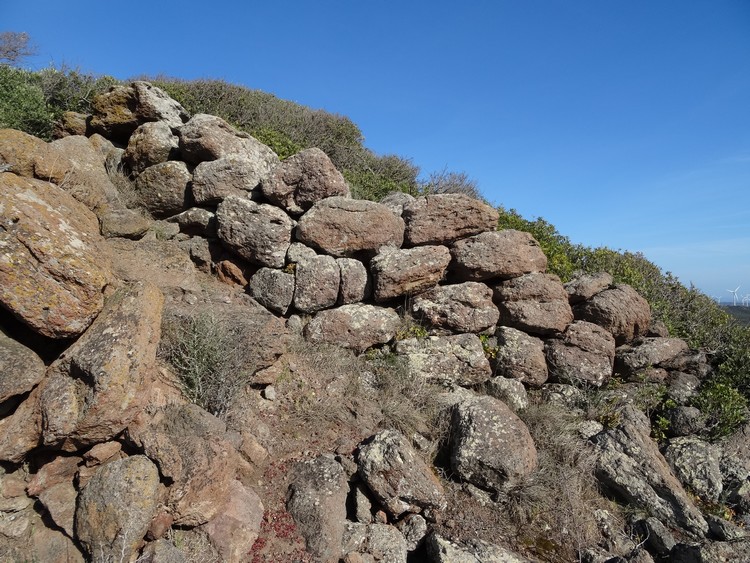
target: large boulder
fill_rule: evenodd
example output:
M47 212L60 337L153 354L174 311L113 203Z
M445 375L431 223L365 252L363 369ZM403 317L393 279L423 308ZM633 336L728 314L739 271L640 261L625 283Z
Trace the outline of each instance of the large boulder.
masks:
M398 249L390 247L383 248L372 260L370 265L373 278L374 296L376 301L380 302L406 295L413 295L435 286L440 282L450 261L450 252L446 246L423 246L418 248L408 249Z
M35 352L12 338L0 327L0 404L12 397L22 395L28 392L41 381L44 376L46 369L44 362Z
M613 334L617 345L621 345L631 341L635 338L646 334L651 322L651 311L648 302L631 287L624 284L618 284L613 287L597 293L591 298L576 305L574 309L575 318L598 324Z
M98 222L93 213L62 190L48 183L24 178L8 173L0 173L0 191L4 195L0 209L0 304L38 333L53 338L70 338L81 334L90 324L103 307L104 301L103 291L112 278L108 261L102 256Z
M263 194L270 202L283 208L290 213L298 215L303 213L318 201L328 197L337 196L349 197L349 188L344 178L324 152L317 148L311 148L302 151L288 158L276 167L262 185Z
M341 553L347 513L346 502L349 489L345 472L341 465L332 457L321 456L308 461L298 463L294 468L287 498L287 509L294 519L298 528L306 541L307 550L319 561L326 563L338 563Z
M400 247L403 242L404 230L404 221L395 215L385 206L365 200L355 200L339 196L335 196L319 201L300 218L296 233L297 240L336 257L352 256L362 251L373 252L384 246Z
M235 195L245 199L250 199L268 168L266 161L246 155L238 155L232 154L215 160L201 162L195 169L192 186L192 195L197 205L216 205L230 195Z
M599 387L608 381L612 375L615 352L615 342L613 336L607 331L597 325L583 321L575 321L570 324L561 337L548 340L546 344L546 355L550 374L559 382L588 385Z
M500 311L500 325L513 327L533 334L544 335L552 335L562 333L573 320L573 313L568 302L568 296L559 278L552 274L531 273L505 281L495 287L495 299Z
M282 268L285 264L286 253L291 242L291 234L294 223L285 212L278 208L267 204L260 204L234 196L229 196L218 206L216 214L218 227L218 236L228 248L243 258L258 265L275 268Z
M448 336L430 336L426 338L408 338L397 342L395 346L395 353L405 358L407 369L417 378L422 377L437 381L455 383L462 385L472 385L486 381L493 375L489 362L486 357L479 337L474 334L460 334Z
M443 487L430 468L411 446L403 435L394 430L384 430L360 444L357 460L359 474L370 490L391 516L398 519L406 512L418 513L426 509L443 510L446 506L446 502Z
M192 175L189 171L186 164L180 161L167 161L147 167L136 179L135 186L140 201L145 208L156 217L168 217L182 212L186 207L188 192L188 186L192 179Z
M178 148L178 139L168 124L162 121L145 123L137 128L130 137L127 147L122 158L123 162L127 163L132 172L137 175L147 168L151 166L165 162L177 156Z
M482 281L492 279L508 279L531 273L545 272L547 265L547 258L536 240L529 233L509 229L501 231L490 231L457 241L451 247L452 260L451 269L462 280Z
M537 454L535 445L527 427L505 403L489 396L478 396L460 401L454 408L451 427L450 466L458 477L478 486L497 491L502 491L518 483L533 472L537 466Z
M483 283L475 282L464 283L436 287L418 295L413 299L411 307L412 315L427 322L432 326L462 333L466 332L479 333L492 327L499 321L499 311L492 301L493 291Z
M73 451L83 446L107 440L119 434L144 407L144 392L151 381L160 334L163 297L160 291L152 284L136 283L122 288L109 297L103 310L88 330L51 366L42 385L41 406L44 417L44 443Z
M162 90L146 82L137 81L127 85L121 85L113 86L108 92L95 96L92 101L93 114L90 123L92 129L106 137L123 141L128 139L138 126L147 122L162 121L173 129L180 128L189 116L186 110L177 102L171 98Z
M565 288L569 295L569 300L571 305L582 302L607 289L613 284L613 278L609 273L605 272L591 274L582 274L577 276L572 280L565 284Z
M664 366L682 354L688 351L688 344L683 340L678 338L648 337L636 341L630 345L624 345L618 348L615 359L615 367L618 372L626 376L632 376L645 369Z
M318 312L312 320L305 326L304 333L306 339L313 342L320 342L337 345L352 349L358 352L362 352L377 344L384 344L393 339L401 325L401 319L393 309L374 306L366 304L356 303Z
M462 194L437 194L417 198L403 207L403 217L406 224L405 237L406 244L413 246L446 244L465 237L496 229L499 214L493 207L481 201Z
M249 286L250 293L255 300L272 312L283 315L287 312L292 302L294 296L295 286L295 275L283 271L270 268L261 268L252 276Z
M172 483L168 491L167 504L177 525L194 526L201 525L216 517L229 500L232 492L240 457L226 435L226 427L223 422L196 405L169 405L150 416L144 412L128 428L126 436L129 442L155 462L161 475Z
M385 563L407 563L407 541L402 533L395 527L387 524L379 523L366 524L347 522L343 539L342 553L344 557L340 560L345 563L368 563L378 561Z
M81 492L76 513L75 525L77 538L85 548L92 561L101 562L120 560L127 561L133 556L140 545L159 504L159 473L155 465L145 456L138 455L104 465L94 475Z
M680 483L671 471L667 462L650 436L650 422L644 414L632 405L628 405L620 413L620 425L597 434L591 438L597 452L596 475L604 488L627 502L643 509L666 523L682 528L697 536L704 536L708 530L708 526L700 512L693 504Z
M496 334L497 340L497 350L495 356L495 370L497 375L518 380L533 387L540 387L548 380L548 369L544 349L544 342L540 339L514 328L501 326L497 328Z
M13 129L0 129L0 165L7 165L9 171L20 176L34 178L34 166L37 158L47 151L47 143L41 139L24 132Z
M247 159L253 163L261 179L266 177L279 162L278 156L268 147L247 133L241 132L232 127L225 121L219 117L205 114L197 114L178 130L180 150L183 158L188 162L196 165L204 161L215 160L234 155Z
M339 295L340 269L336 259L330 256L317 256L298 262L295 272L295 289L293 303L296 309L303 312L310 313L336 305Z
M42 414L39 402L40 387L36 386L22 402L16 406L13 398L3 405L4 409L15 406L13 412L0 419L0 461L7 461L13 463L21 463L30 451L41 445L42 427Z

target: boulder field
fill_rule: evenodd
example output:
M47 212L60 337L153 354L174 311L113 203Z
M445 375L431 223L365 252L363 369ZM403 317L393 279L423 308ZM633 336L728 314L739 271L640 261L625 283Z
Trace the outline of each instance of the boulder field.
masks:
M566 284L547 271L547 258L531 234L497 229L498 213L492 206L461 194L391 195L380 203L353 199L347 182L323 151L308 148L283 161L268 147L216 116L190 114L164 92L145 82L133 82L96 97L92 116L67 116L59 139L48 143L16 130L0 130L0 451L0 561L203 561L448 562L581 561L750 561L750 545L739 522L750 518L750 438L742 431L725 444L710 444L701 435L703 416L689 401L712 370L705 354L666 334L639 293L604 274L580 275ZM593 461L589 471L613 508L593 510L600 542L579 545L574 557L525 536L513 539L482 514L505 514L519 494L539 480L547 457L522 413L539 401L580 420L579 447ZM401 366L400 376L432 388L444 433L404 430L361 403L351 407L352 426L327 413L324 401L355 404L356 386L339 389L334 382L313 390L313 380L329 368L316 365L318 350L337 350L340 357L384 358ZM166 326L184 326L198 314L207 314L232 327L233 347L243 351L245 375L235 404L210 412L193 403L160 348ZM657 443L639 395L656 385L672 404L670 434ZM277 394L291 379L311 409L306 420L323 420L336 431L323 440L312 422L293 425ZM581 398L599 389L613 410L592 414ZM462 525L460 495L481 508ZM373 374L361 369L357 385L366 385Z

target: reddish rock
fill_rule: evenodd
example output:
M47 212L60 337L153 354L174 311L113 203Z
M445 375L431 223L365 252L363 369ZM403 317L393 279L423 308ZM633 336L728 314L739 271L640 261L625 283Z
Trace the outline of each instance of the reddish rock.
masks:
M38 386L31 391L28 397L19 404L11 414L0 419L0 461L7 461L13 463L19 463L23 461L28 453L41 444L42 428L42 414L39 403L40 387Z
M28 392L44 378L46 367L41 358L30 349L8 336L0 326L0 404L8 399Z
M300 311L310 313L336 305L339 293L340 270L335 258L328 256L317 256L302 261L297 264L295 275L296 281L293 302L295 308Z
M651 322L651 311L648 302L631 287L624 284L619 284L611 288L600 292L589 299L577 305L574 310L576 319L588 321L599 325L613 334L617 345L628 343L638 336L645 335Z
M263 194L270 202L283 208L290 213L297 215L303 213L319 200L334 196L350 196L349 187L344 178L324 152L317 148L310 148L302 151L288 158L274 168L269 177L263 182L262 187Z
M138 175L148 167L168 161L177 154L178 146L178 139L167 123L159 121L146 123L138 127L129 138L128 145L123 156L123 161L127 163L134 174Z
M553 274L529 274L506 281L495 287L495 301L498 305L501 314L500 324L513 327L534 334L549 335L563 332L573 319L573 314L568 301L567 293L558 277Z
M572 305L582 302L607 289L613 284L613 278L608 272L600 272L593 274L583 274L577 277L565 284L565 288L569 295L569 300Z
M546 355L551 375L559 382L590 385L599 387L608 381L612 375L615 350L615 344L614 339L610 333L597 325L583 321L576 321L570 324L560 339L551 339L546 342Z
M406 244L413 246L429 244L434 245L446 244L462 238L478 234L485 231L492 231L497 228L498 212L492 206L463 194L437 194L419 198L403 206L403 217L406 225L405 238Z
M202 162L195 168L192 189L193 197L197 205L216 205L230 195L234 195L246 199L251 199L253 192L259 185L263 175L268 173L268 165L260 164L256 160L240 155L230 155L216 160Z
M624 345L618 348L615 359L616 370L626 376L631 376L649 368L667 366L675 359L688 351L688 345L684 340L676 338L648 337L636 340L632 345Z
M80 465L84 460L78 456L61 456L42 466L37 473L33 475L27 487L27 493L33 497L37 497L46 490L55 486L61 483L72 483Z
M337 257L352 256L363 251L375 251L385 246L400 247L403 241L404 223L402 219L396 216L385 206L365 200L355 200L342 197L330 197L318 202L300 218L296 233L297 239L305 244Z
M219 514L203 526L207 536L218 552L223 562L232 563L239 563L246 560L246 556L259 536L264 510L261 500L255 492L243 486L239 481L235 480L229 484L230 493L228 502L219 510Z
M411 249L397 249L389 247L382 249L372 260L370 266L373 277L374 295L376 301L380 302L406 295L413 295L433 287L439 283L443 276L450 261L450 253L446 246L424 246Z
M112 278L107 259L101 253L101 240L97 219L90 211L62 190L48 183L27 179L8 173L0 173L0 190L3 194L3 203L0 207L0 248L4 249L0 257L0 303L15 316L39 333L52 338L69 338L81 334L104 306L103 290Z
M509 327L498 327L496 332L497 340L497 349L495 361L497 375L518 380L533 387L540 387L548 380L548 370L544 350L544 344L542 340L519 330Z
M44 153L47 149L47 144L43 140L21 131L13 129L0 129L0 163L10 165L10 171L17 175L32 178L34 177L34 164L39 155Z
M140 201L149 212L156 217L168 217L180 213L185 209L188 186L192 179L192 175L189 171L185 163L178 161L167 161L147 167L136 179L135 186Z
M363 263L358 260L349 258L340 258L336 260L339 266L340 272L340 279L339 294L337 302L338 305L343 305L361 302L367 299L371 292L371 285L367 270Z
M485 232L456 242L450 247L453 258L451 269L462 280L482 281L492 279L511 279L525 274L544 272L547 266L547 259L538 243L529 233L508 229L509 230Z
M459 284L439 286L418 295L412 301L411 311L415 318L422 319L435 327L448 329L456 332L479 333L495 325L499 319L499 311L492 301L493 291L484 284L476 282L468 282Z

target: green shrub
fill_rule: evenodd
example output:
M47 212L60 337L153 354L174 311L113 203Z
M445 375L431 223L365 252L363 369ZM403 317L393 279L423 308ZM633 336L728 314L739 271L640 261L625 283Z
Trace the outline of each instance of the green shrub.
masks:
M248 353L243 342L242 334L225 320L218 318L210 313L198 313L191 315L165 318L162 329L162 339L160 345L160 356L171 364L179 378L183 392L188 399L216 416L226 416L236 394L248 380L253 371L253 366L248 361Z
M44 139L49 139L51 134L54 112L47 105L39 76L32 72L8 66L0 66L0 128L10 128L20 130Z
M747 418L748 400L736 388L717 379L704 385L692 402L693 406L700 409L706 419L706 431L709 437L715 439L727 436L736 430Z

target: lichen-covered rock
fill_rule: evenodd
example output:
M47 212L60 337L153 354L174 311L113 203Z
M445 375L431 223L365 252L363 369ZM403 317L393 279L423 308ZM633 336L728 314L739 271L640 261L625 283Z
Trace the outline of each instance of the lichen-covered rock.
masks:
M332 309L321 311L305 326L304 333L306 339L313 342L322 342L341 346L362 352L377 344L384 344L393 339L401 324L401 320L394 310L366 304L351 304Z
M136 179L135 188L139 195L139 199L145 208L156 217L167 217L182 212L186 206L188 191L188 185L192 179L192 175L189 171L186 164L180 161L167 161L146 168Z
M409 249L383 248L372 260L370 266L373 277L374 296L376 301L381 302L405 295L414 295L437 285L442 278L450 261L450 253L446 246L423 246L417 248Z
M47 143L41 139L19 130L7 129L0 129L0 164L9 165L9 171L20 176L30 178L34 178L34 167L37 157L47 151Z
M361 302L367 299L371 292L371 285L367 270L363 263L358 260L350 258L338 258L337 261L340 271L340 280L339 293L337 304L342 305Z
M249 286L250 293L261 305L274 312L283 315L288 311L293 299L295 287L295 276L277 269L266 268L262 268L251 278Z
M479 540L469 540L467 547L461 547L435 533L430 533L425 540L426 549L431 561L435 563L529 563L529 560L502 547Z
M537 454L534 442L526 426L506 404L491 396L478 396L460 402L454 407L451 428L450 464L452 469L462 479L481 487L501 491L517 483L523 478L531 474L537 468Z
M328 256L317 256L298 263L295 272L295 287L293 303L297 310L310 313L336 305L339 293L340 270L335 258Z
M287 498L287 509L294 519L298 528L306 541L307 550L319 560L326 563L338 561L341 553L346 517L346 501L349 488L344 470L332 457L321 456L312 460L296 464L294 470Z
M139 239L148 231L152 224L152 221L146 218L140 213L134 210L121 208L122 209L109 209L99 214L101 235L107 238L119 237L131 239Z
M451 247L452 260L451 269L461 280L480 281L495 279L508 279L531 273L545 272L547 265L547 258L536 240L529 233L509 229L501 231L490 231L457 241Z
M263 194L272 203L284 208L287 212L297 215L301 214L318 201L333 196L350 196L349 187L344 178L324 152L317 148L309 148L301 151L285 160L273 169L268 178L263 181L262 188Z
M163 297L160 291L152 284L134 283L119 290L109 297L103 310L88 330L51 366L41 388L41 406L44 417L44 443L70 450L110 439L121 432L144 406L144 390L151 381L160 334Z
M305 244L337 257L351 257L363 251L373 252L385 246L399 247L403 244L404 223L402 219L396 216L385 206L365 200L357 200L336 196L319 201L300 218L296 233L297 239Z
M379 561L386 563L407 563L407 542L403 535L396 527L381 523L366 524L347 522L344 530L341 563L372 563Z
M613 336L607 331L597 325L583 321L575 321L569 325L560 338L551 339L546 342L545 349L550 375L560 382L588 385L599 387L608 381L612 376L615 351L615 342Z
M395 353L404 357L407 368L415 377L421 377L437 381L456 383L460 385L471 385L483 382L491 377L491 368L485 354L479 337L474 334L460 334L448 336L430 336L426 338L408 338L397 342L395 346Z
M495 360L495 370L497 374L505 377L515 379L534 387L539 387L547 381L549 374L544 349L544 342L540 339L513 328L501 326L497 328L496 334L497 340L497 348Z
M139 547L159 503L159 473L155 465L145 456L137 455L102 466L80 493L75 522L76 536L93 561L114 561L121 557L125 560L129 560Z
M19 463L23 461L28 453L41 444L42 426L42 414L39 404L40 387L38 386L31 391L28 397L17 405L12 413L0 418L0 461L7 461L13 463ZM10 399L4 406L12 408L14 399Z
M662 366L688 350L688 345L684 340L677 338L648 337L636 340L632 345L624 345L618 348L615 359L615 367L618 372L626 376L632 376L645 369Z
M13 339L0 327L0 404L8 399L28 392L41 381L44 376L46 369L44 362L34 351Z
M558 277L552 274L531 273L505 281L495 287L494 297L500 311L500 324L538 335L552 335L562 333L573 320L573 314L569 304L567 294Z
M91 128L106 137L124 140L128 138L138 126L146 122L161 121L173 129L180 127L188 119L189 115L185 109L162 90L146 82L137 81L127 85L121 85L113 86L108 92L95 96L92 101L93 114L90 123Z
M582 302L607 289L613 284L613 279L610 273L604 272L590 274L582 274L577 276L572 280L565 284L565 288L568 293L571 305Z
M151 417L144 413L128 427L126 437L131 443L156 463L162 476L172 482L168 492L167 503L177 525L194 526L203 524L216 516L229 499L240 457L226 435L226 426L218 419L196 405L169 405L158 411Z
M613 334L617 345L628 343L638 336L645 335L651 322L651 311L648 302L631 287L624 284L618 284L612 288L599 292L589 299L575 306L574 311L576 319L592 322L601 326Z
M404 207L409 204L415 201L415 197L404 192L398 191L390 193L380 200L381 204L386 206L398 216L402 216Z
M69 338L81 334L90 324L103 307L103 291L112 278L108 261L102 255L100 246L102 242L96 217L87 209L62 190L48 183L24 178L8 173L0 173L0 190L3 194L3 201L0 205L0 303L16 317L39 333L52 338Z
M592 440L598 452L596 475L604 487L627 502L642 508L666 523L683 528L693 534L703 537L709 529L700 512L693 504L680 483L672 473L667 462L650 436L650 422L644 414L632 405L628 405L621 412L621 422L618 426L595 435Z
M130 137L122 159L127 164L134 174L138 175L148 167L165 162L176 156L178 149L178 139L168 124L162 121L145 123L139 126Z
M495 229L499 216L497 210L483 202L462 194L436 194L417 198L403 207L403 217L406 224L405 241L409 246L446 244L459 239Z
M398 519L406 512L418 513L426 509L443 510L446 506L446 502L443 487L430 468L414 450L403 435L394 430L384 430L368 439L360 445L357 459L358 471L363 480L378 500L393 517Z
M413 299L411 308L413 316L424 320L434 327L446 329L457 332L466 332L479 333L495 325L499 319L499 311L492 301L493 291L483 283L475 282L463 283L436 287L418 295Z
M291 241L291 235L294 222L281 209L265 204L260 204L234 196L229 196L218 206L216 214L218 227L218 236L227 247L240 256L253 263L272 268L282 268L285 264L285 257Z
M682 483L705 501L717 503L723 491L722 473L720 468L721 454L721 449L694 436L672 438L664 451L664 456Z
M244 199L252 199L253 190L257 188L269 168L266 160L260 155L254 155L259 158L252 158L246 155L229 155L216 160L204 161L195 168L192 186L192 195L197 205L216 205L230 195L238 196Z
M498 399L510 407L515 412L523 410L527 408L529 404L529 399L524 385L520 380L498 376L492 378L486 382L486 393L489 395Z
M168 219L169 222L176 223L179 227L180 232L191 235L195 235L206 238L215 238L217 235L217 229L216 214L208 209L196 207L193 207L173 216Z
M179 146L182 156L186 161L196 165L204 161L211 161L234 155L245 158L253 162L260 178L265 178L279 162L278 156L268 147L247 133L241 132L232 127L225 121L219 117L205 114L197 114L178 130Z

